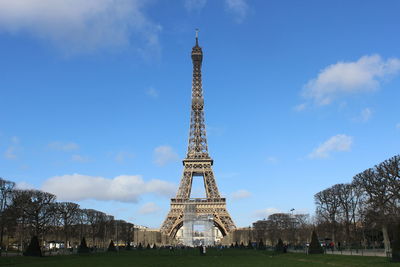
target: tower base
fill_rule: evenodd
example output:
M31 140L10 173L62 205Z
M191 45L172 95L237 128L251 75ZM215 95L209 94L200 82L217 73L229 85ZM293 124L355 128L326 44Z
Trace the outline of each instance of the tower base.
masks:
M161 232L171 237L175 237L178 231L184 224L185 211L190 207L190 213L195 222L197 218L212 218L213 226L217 227L223 236L225 236L236 228L226 208L226 202L225 198L208 199L206 198L193 198L189 199L171 199L171 208L161 228Z

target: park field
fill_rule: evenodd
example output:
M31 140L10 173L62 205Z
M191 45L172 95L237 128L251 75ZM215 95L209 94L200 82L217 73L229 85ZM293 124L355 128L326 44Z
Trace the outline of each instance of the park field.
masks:
M173 251L163 250L151 250L111 252L86 255L50 256L40 258L16 256L12 257L0 257L0 266L31 267L69 267L76 266L80 267L131 266L206 266L269 266L273 267L306 266L313 267L324 266L362 267L372 266L376 267L381 266L400 266L400 263L395 263L389 262L385 257L368 257L336 255L307 255L298 253L276 254L272 252L242 249L232 249L222 250L208 249L206 256L200 256L197 249L189 250L177 250Z

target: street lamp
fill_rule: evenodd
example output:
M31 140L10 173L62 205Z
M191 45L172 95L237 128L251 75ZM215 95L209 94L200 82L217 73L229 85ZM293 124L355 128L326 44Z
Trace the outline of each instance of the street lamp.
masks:
M296 240L295 233L295 218L293 214L293 213L295 210L293 207L291 210L290 208L291 216L291 222L293 238L293 243L295 243L295 238Z

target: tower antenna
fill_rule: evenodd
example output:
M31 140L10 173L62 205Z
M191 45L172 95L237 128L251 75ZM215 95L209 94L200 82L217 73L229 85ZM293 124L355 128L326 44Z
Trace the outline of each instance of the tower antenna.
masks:
M195 29L196 35L196 46L198 46L198 37L199 29L197 28Z

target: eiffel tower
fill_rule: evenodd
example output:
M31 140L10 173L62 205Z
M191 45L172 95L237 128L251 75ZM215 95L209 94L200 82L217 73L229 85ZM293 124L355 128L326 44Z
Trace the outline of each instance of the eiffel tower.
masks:
M236 227L226 208L226 199L221 197L215 180L212 168L213 161L209 155L208 150L204 117L204 103L201 74L201 69L203 57L203 53L201 48L198 44L198 32L196 29L196 42L191 54L193 65L192 97L191 110L190 130L187 157L183 160L184 169L182 178L176 197L171 199L171 205L170 210L166 218L161 227L161 232L171 237L175 237L178 230L182 228L185 210L190 209L198 216L211 215L215 226L219 229L223 236L233 231ZM193 178L195 176L203 176L206 198L190 198Z

